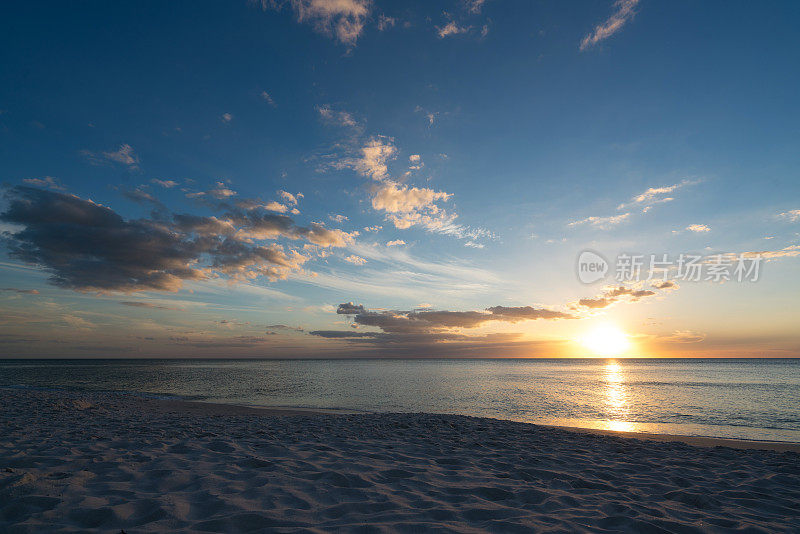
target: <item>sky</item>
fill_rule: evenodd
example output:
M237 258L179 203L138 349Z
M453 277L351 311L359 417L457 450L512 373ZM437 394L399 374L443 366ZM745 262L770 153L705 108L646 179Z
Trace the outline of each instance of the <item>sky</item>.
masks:
M311 0L223 2L17 2L0 7L0 354L9 357L569 357L602 356L677 357L800 357L798 257L800 253L800 49L797 45L800 4L629 0L576 2ZM587 282L580 258L604 265L605 276ZM680 258L692 258L702 274L688 278ZM640 274L624 269L641 261Z

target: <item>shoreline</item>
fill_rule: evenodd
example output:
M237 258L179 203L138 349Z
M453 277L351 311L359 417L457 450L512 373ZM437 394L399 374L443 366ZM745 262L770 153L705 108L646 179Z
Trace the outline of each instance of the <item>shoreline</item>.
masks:
M663 442L679 442L698 447L725 447L745 450L750 449L800 453L800 443L784 441L739 439L646 432L624 431L583 427L543 424L532 422L524 422L500 418L473 416L464 416L512 423L525 424L573 432ZM325 415L380 414L393 412L381 412L306 408L255 406L175 399L151 399L162 404L163 409L172 408L194 413L203 413L207 415L259 415L268 416ZM462 416L457 414L418 412L397 412L424 415Z
M273 407L269 406L234 404L176 398L164 398L156 394L133 392L111 391L85 392L64 389L0 387L0 392L7 390L61 392L71 394L93 394L126 397L149 401L156 412L179 412L213 416L229 416L258 415L267 417L286 416L317 415L388 414L393 412L358 411L353 410L292 407ZM530 425L587 434L611 436L661 442L679 442L698 447L725 447L744 450L750 449L800 453L800 442L736 438L726 438L710 436L628 431L561 425L547 424L492 417L474 416L463 416ZM426 412L395 412L428 415L462 416L457 414Z

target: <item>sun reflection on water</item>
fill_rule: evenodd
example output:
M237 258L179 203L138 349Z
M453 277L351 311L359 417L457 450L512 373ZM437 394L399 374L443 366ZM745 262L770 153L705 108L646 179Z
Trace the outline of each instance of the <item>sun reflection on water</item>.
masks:
M629 411L629 400L625 380L623 368L618 362L613 360L608 362L604 369L605 373L604 377L605 381L604 394L607 407L611 418L603 423L606 429L620 431L631 431L635 429L635 424L625 421Z

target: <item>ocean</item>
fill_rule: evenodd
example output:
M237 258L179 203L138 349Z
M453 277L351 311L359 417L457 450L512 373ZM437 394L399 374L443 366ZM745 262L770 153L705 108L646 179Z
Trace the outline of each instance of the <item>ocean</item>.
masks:
M107 360L0 360L0 387L15 387L120 392L244 405L335 409L349 411L453 413L555 425L700 436L800 442L800 360L784 359L445 359L246 360Z

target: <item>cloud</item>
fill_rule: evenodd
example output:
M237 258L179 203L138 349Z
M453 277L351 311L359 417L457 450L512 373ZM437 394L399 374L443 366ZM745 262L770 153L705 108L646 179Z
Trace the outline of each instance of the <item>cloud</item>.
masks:
M343 223L343 222L348 220L348 217L340 214L330 214L329 217L330 220L339 223Z
M581 225L587 224L600 229L608 229L625 221L629 218L630 213L626 213L614 216L602 217L593 216L580 220L568 223L569 228Z
M355 305L352 301L347 303L339 304L336 311L337 314L349 315L353 315L365 313L366 311L363 305Z
M697 233L703 233L708 232L711 230L708 226L701 224L693 224L686 227L686 230Z
M699 180L684 180L675 184L664 186L648 188L645 192L634 196L629 202L618 205L618 210L635 208L637 209L641 208L642 212L645 213L649 211L653 205L674 201L673 197L667 196L684 187L699 184Z
M602 294L593 298L583 298L578 301L578 306L593 309L605 308L622 301L635 302L643 298L657 295L656 291L645 289L639 289L622 286L606 287ZM678 285L670 282L666 282L661 289L677 289ZM653 286L655 289L659 286Z
M366 232L375 233L381 231L383 228L383 226L377 225L373 226L365 227L362 229Z
M154 196L148 192L140 188L136 189L123 191L123 196L135 202L142 204L150 203L158 206L162 206L161 202Z
M20 294L29 294L38 295L39 291L35 289L22 289L6 287L4 288L0 288L0 291L12 292Z
M211 197L220 200L226 199L237 195L237 192L231 189L223 182L219 180L216 184L215 188L207 191L191 192L186 194L186 198L196 198Z
M126 220L109 208L73 195L20 186L7 191L8 209L0 215L0 221L22 226L22 230L7 233L6 242L12 256L29 263L40 265L51 273L50 281L57 286L83 291L178 291L185 280L202 280L222 275L235 280L251 279L260 276L273 280L282 279L300 270L309 257L276 243L264 244L255 242L282 237L294 240L302 239L325 248L351 244L354 236L338 230L329 230L320 225L299 226L286 216L261 213L233 214L224 219L176 214L171 218ZM247 239L241 238L240 233L250 234Z
M514 323L523 321L543 319L548 320L571 319L576 317L567 313L542 308L493 306L483 311L455 311L433 310L395 311L375 311L367 310L362 306L351 303L340 304L337 313L352 316L355 325L377 327L387 334L441 334L445 331L455 329L473 329L491 321Z
M742 254L744 257L751 258L758 256L767 259L775 259L789 257L795 257L800 256L800 245L791 245L778 250L770 250L747 252ZM736 256L731 254L728 256Z
M779 214L779 217L786 219L792 222L796 222L800 220L800 209L796 210L792 210L785 212Z
M363 31L365 22L369 16L371 7L371 0L289 0L290 4L297 17L298 22L307 22L313 25L315 31L333 37L341 43L350 46L355 46L358 38ZM286 2L274 0L261 0L262 9L281 9Z
M479 14L486 0L464 0L465 7L469 13L474 14Z
M585 36L580 43L579 49L583 51L610 37L621 30L626 23L634 17L635 13L634 9L640 0L616 0L613 5L616 10L607 20L595 27L593 31Z
M352 264L357 265L363 265L368 262L367 261L367 260L359 256L353 255L352 255L345 257L344 260Z
M119 303L126 306L133 307L138 307L143 308L164 310L179 311L186 311L181 308L164 306L142 301L120 301Z
M360 126L357 120L349 112L333 110L330 106L319 106L316 108L321 119L328 123L337 125L339 126L355 128Z
M373 332L341 331L331 330L318 330L314 331L310 331L309 334L315 336L331 339L363 338L372 338L379 337L380 333Z
M440 39L450 36L462 34L468 32L472 26L467 26L463 27L458 25L454 20L450 20L445 26L440 27L436 26L437 34Z
M406 245L406 242L398 239L399 240L393 240L386 243L386 246L389 247L397 246Z
M379 31L384 31L389 28L393 27L396 23L396 19L392 17L384 16L386 15L381 14L378 19L377 27Z
M363 176L371 178L377 181L382 181L388 177L388 167L387 162L395 158L397 150L390 137L378 136L371 139L364 144L360 150L360 156L355 158L346 158L335 164L334 168L351 168Z
M439 208L434 204L438 201L447 201L452 195L442 191L434 191L434 189L411 187L394 182L387 182L377 189L372 200L372 205L374 209L392 213L412 214L425 210L438 214Z
M150 182L165 188L172 188L178 185L179 184L175 181L171 180L163 180L153 178Z
M119 163L127 166L132 170L138 169L139 159L130 144L123 144L115 151L103 152L99 154L86 150L80 152L89 159L90 163L97 165L109 161Z
M278 193L285 201L292 205L297 205L299 199L304 198L302 193L293 194L279 189Z
M39 187L46 187L57 190L64 190L65 188L60 184L56 178L50 176L46 176L42 178L30 178L22 179L23 183Z
M233 118L233 116L229 113L224 113L221 117L222 122L227 123L231 122Z
M260 95L262 99L272 107L276 107L276 104L274 100L270 94L266 91L262 91L261 95Z
M671 343L698 343L704 341L707 334L695 332L688 330L682 330L680 331L676 331L669 335L656 337L656 341Z
M516 322L525 320L548 319L572 319L576 316L558 311L539 308L534 308L530 306L516 307L495 306L486 309L496 317L500 318L504 321L509 322Z

